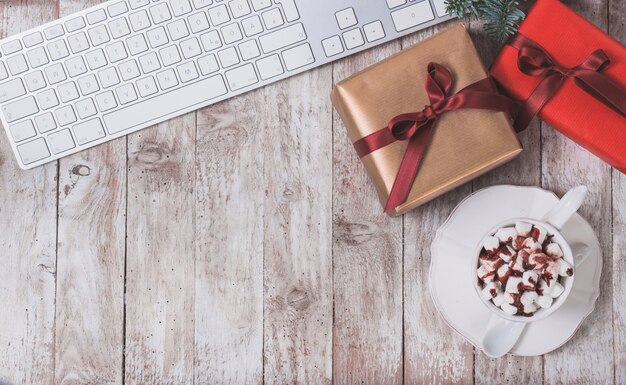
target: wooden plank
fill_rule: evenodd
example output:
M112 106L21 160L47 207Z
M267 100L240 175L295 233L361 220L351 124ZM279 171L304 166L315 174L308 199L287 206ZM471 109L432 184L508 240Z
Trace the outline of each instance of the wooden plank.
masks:
M0 301L2 308L0 319L0 383L19 384L54 384L54 343L56 256L57 164L53 163L28 171L21 171L5 138L0 141L0 230L0 266ZM58 10L55 4L38 1L0 2L0 29L2 38L23 31L56 18Z
M518 158L477 179L473 183L473 190L476 191L493 185L506 184L537 186L541 185L541 132L539 120L534 120L532 124L524 131L518 135L523 146L524 150ZM508 355L499 359L491 359L481 352L475 351L475 382L481 384L498 384L502 383L533 384L541 383L543 375L543 361L541 357L519 357ZM500 49L501 45L485 34L482 22L472 21L470 25L470 30L475 44L486 66L490 66Z
M580 212L591 224L599 238L604 260L602 275L601 293L596 303L595 310L566 345L544 357L544 378L547 383L563 383L608 384L613 383L613 341L612 325L613 315L613 292L611 283L613 278L612 264L605 262L611 260L612 253L611 220L611 168L594 156L545 124L542 133L542 165L543 185L560 195L576 185L583 184L589 186L589 195ZM567 5L602 29L607 29L608 0L595 0L590 2L566 1Z
M266 132L258 106L265 104L265 98L261 91L256 91L198 111L196 193L196 270L195 351L196 359L195 384L260 384L263 380L263 204L265 196L262 143Z
M346 131L338 114L334 111L333 118L334 145L333 152L333 279L334 284L333 373L335 384L401 384L403 375L402 360L403 319L402 300L402 219L389 217L383 214L373 186L367 176L365 170L346 135ZM396 41L338 62L333 65L334 82L338 81L399 51L400 43Z
M123 364L123 317L126 187L126 139L119 139L63 159L59 161L58 257L57 276L57 312L55 351L55 381L60 384L69 381L78 384L92 384L96 383L121 384ZM101 0L60 0L60 16L65 16L102 2Z
M471 192L471 182L419 208L404 215L404 265L403 272L404 288L403 292L404 306L404 384L473 384L473 346L450 328L436 310L429 292L430 247L437 229L445 220L454 207ZM453 21L425 30L402 39L402 46L406 47L415 44L436 33L449 27Z
M263 89L266 103L276 106L262 113L260 129L266 132L263 143L265 184L264 223L264 341L264 383L330 384L332 380L332 324L333 320L332 241L332 144L332 108L329 97L332 84L332 66L325 66Z
M626 266L624 262L626 258L626 213L626 175L613 168L612 172L613 218L613 254L612 258L613 272L613 325L614 338L613 345L614 360L613 364L615 372L614 384L626 384L626 310L624 306L624 298L626 298ZM620 1L609 1L609 33L623 44L626 44L626 2Z
M192 383L194 375L194 232L195 172L195 113L191 113L128 136L127 270L126 297L125 384L167 384Z

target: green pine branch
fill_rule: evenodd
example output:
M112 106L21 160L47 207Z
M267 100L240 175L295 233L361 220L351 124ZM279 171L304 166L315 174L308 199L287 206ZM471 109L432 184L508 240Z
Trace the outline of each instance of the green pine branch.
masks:
M484 20L484 29L487 34L501 43L505 42L509 37L516 33L520 23L525 17L525 13L519 8L519 0L445 0L446 10L450 13L462 17L469 16L470 18Z

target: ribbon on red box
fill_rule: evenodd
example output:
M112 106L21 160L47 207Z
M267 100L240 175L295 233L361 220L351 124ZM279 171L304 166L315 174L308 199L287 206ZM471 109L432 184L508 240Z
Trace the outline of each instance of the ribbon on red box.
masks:
M513 102L508 97L498 94L491 78L486 78L470 85L453 95L449 95L452 89L452 75L448 69L438 63L429 63L425 86L430 102L422 111L401 114L391 119L387 126L355 142L354 146L358 154L362 158L372 152L398 141L409 141L384 209L387 212L406 202L424 154L430 141L437 119L444 113L461 109L479 109L505 112L510 113L513 108Z
M592 53L579 64L570 68L559 65L548 53L543 47L524 35L517 33L506 43L518 50L518 67L520 71L529 76L542 77L542 79L524 103L514 123L515 128L518 132L525 129L548 101L555 95L566 80L571 79L581 89L621 115L626 117L626 91L601 72L610 65L610 59L602 49L596 50Z

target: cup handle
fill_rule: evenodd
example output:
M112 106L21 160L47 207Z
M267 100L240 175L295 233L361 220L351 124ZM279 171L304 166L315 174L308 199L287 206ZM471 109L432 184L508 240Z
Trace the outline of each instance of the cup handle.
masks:
M544 220L552 225L557 229L561 229L562 227L580 207L584 201L588 191L586 186L582 185L582 186L575 187L568 191L552 209L544 216Z
M527 323L510 321L502 318L496 315L492 315L488 324L488 328L483 337L482 344L484 353L491 358L496 358L504 356L506 354L514 347L518 340Z

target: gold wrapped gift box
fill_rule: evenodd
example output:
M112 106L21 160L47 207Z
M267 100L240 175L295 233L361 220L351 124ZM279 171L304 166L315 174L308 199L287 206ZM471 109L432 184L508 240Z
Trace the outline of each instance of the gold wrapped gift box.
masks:
M419 111L430 103L425 87L428 62L436 62L448 68L454 77L453 93L475 82L487 77L487 73L464 26L459 23L452 27L426 40L384 60L338 83L332 91L331 98L345 125L352 143L386 126L391 118L403 113ZM502 112L471 109L463 109L445 113L438 117L431 141L425 153L407 201L388 213L392 215L399 215L427 202L516 157L523 149L511 125L509 116ZM407 145L407 141L398 141L362 157L362 161L377 190L380 201L384 208Z

